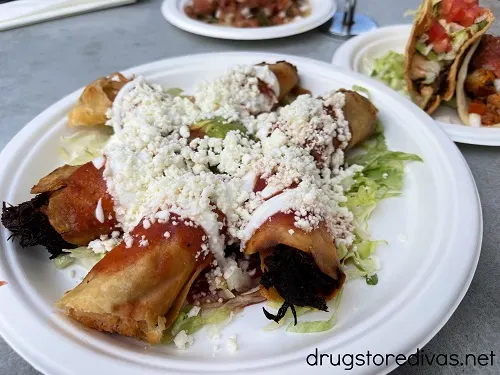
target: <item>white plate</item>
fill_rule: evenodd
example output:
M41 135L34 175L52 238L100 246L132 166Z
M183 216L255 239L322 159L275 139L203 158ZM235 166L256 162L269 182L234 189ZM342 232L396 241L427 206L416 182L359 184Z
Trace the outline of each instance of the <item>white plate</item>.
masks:
M339 66L344 67L365 74L369 76L371 72L371 65L374 59L384 55L391 50L404 54L405 47L411 31L411 25L397 25L393 26L383 27L366 34L352 38L337 49L333 57L332 63ZM500 146L500 128L494 128L486 127L476 128L464 125L459 118L456 110L442 105L432 115L436 122L448 135L454 142L492 146Z
M178 373L189 374L212 373L249 374L259 372L274 374L310 372L305 357L317 349L323 353L398 353L409 354L429 341L448 320L463 297L472 279L479 255L482 236L482 220L479 199L471 173L457 148L424 112L383 85L353 72L309 59L282 55L246 52L187 56L160 61L134 68L124 73L143 75L156 82L190 91L195 84L223 73L229 65L258 63L264 61L287 60L297 65L304 86L316 93L357 84L370 90L374 103L379 109L389 146L395 150L418 153L426 162L408 164L403 197L383 201L371 220L373 238L388 240L390 245L378 249L381 265L378 286L369 286L362 280L347 283L343 294L336 329L325 333L304 335L287 333L282 330L264 332L261 328L268 324L259 305L247 308L224 330L220 353L212 357L212 343L203 330L196 334L194 346L185 352L170 346L147 347L144 343L87 329L56 312L53 304L64 292L76 284L65 271L57 271L43 249L22 249L7 240L9 234L4 228L0 232L0 279L10 283L0 288L0 332L8 343L39 370L50 375L106 373L126 375ZM0 154L0 199L16 204L29 199L29 189L36 181L61 163L57 154L59 136L69 133L65 116L80 94L79 89L47 109L21 130ZM239 351L233 354L226 353L224 339L233 333L238 333ZM353 373L370 373L389 370L397 366L391 361L387 367L354 367ZM325 366L313 368L319 374L345 373L343 368ZM322 313L320 317L325 320L329 315Z
M336 0L310 0L312 10L310 15L300 20L283 25L267 27L253 28L240 28L212 25L189 18L184 11L184 6L191 0L164 0L162 6L162 12L166 20L175 26L186 31L196 34L211 37L223 39L246 40L260 40L280 38L295 35L309 31L323 24L332 18L337 8L337 4Z

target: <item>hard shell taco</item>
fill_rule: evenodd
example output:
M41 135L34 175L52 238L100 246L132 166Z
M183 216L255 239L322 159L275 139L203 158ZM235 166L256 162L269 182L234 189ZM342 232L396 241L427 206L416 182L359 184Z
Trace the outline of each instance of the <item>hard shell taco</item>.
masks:
M479 41L477 41L467 54L459 71L457 82L457 91L456 95L458 112L461 119L464 124L476 127L483 126L493 126L500 127L500 37L496 37L491 35L486 35Z
M455 93L457 71L466 52L488 29L494 21L494 16L490 10L479 7L478 0L424 0L420 8L406 47L405 70L405 77L412 100L429 114L435 110L442 100L449 101Z

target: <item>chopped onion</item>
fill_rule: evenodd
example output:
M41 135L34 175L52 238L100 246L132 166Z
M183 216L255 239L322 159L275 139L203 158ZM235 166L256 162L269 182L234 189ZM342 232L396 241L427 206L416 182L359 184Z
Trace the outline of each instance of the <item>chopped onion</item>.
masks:
M472 127L481 127L481 116L478 114L471 113L470 115L469 113L469 125Z
M500 93L500 79L495 79L494 82L495 88L497 93Z

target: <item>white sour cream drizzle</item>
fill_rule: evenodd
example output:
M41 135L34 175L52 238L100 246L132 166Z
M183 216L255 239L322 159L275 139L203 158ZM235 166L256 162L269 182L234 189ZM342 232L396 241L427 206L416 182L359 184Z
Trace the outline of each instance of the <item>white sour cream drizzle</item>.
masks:
M98 201L95 211L95 216L98 221L102 223L104 223L105 217L104 219L104 214L102 206L102 199L101 197Z
M250 239L254 233L264 222L277 213L286 211L292 207L292 197L294 193L294 189L290 190L287 190L282 193L271 198L260 205L253 213L250 219L246 225L242 230L241 241L241 246L244 250L246 241Z
M280 89L279 82L275 74L266 66L255 66L255 74L257 78L258 78L265 83L271 88L277 98L280 94Z
M99 156L92 160L92 163L97 170L100 170L105 164L105 160L104 156Z

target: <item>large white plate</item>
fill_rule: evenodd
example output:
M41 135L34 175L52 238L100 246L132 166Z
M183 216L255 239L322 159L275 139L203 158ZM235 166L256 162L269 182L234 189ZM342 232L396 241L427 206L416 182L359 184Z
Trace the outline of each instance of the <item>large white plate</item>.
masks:
M257 28L241 28L221 26L207 24L190 18L184 13L184 6L191 0L164 0L162 4L162 12L167 21L179 28L192 33L205 36L223 39L246 40L259 40L280 38L294 35L306 32L315 28L323 24L332 18L337 8L337 4L336 0L310 0L312 11L310 15L298 21L283 25Z
M380 28L369 33L360 36L354 37L337 49L333 57L332 63L366 75L370 75L373 59L384 55L391 50L404 54L405 47L411 31L411 25L397 25ZM456 110L442 105L432 115L436 122L448 135L454 142L492 146L500 146L500 128L483 127L477 128L464 125L459 118Z
M197 55L165 60L130 69L127 73L143 75L156 82L190 91L201 80L212 78L225 71L229 65L267 61L286 60L298 66L303 85L316 93L357 84L369 89L384 125L389 146L393 149L420 154L425 162L408 164L403 197L385 200L374 214L370 227L374 237L387 240L390 244L378 250L381 267L378 286L369 286L361 280L348 283L343 294L336 329L325 333L304 335L290 334L282 330L266 332L261 329L267 324L260 305L247 308L223 331L223 339L234 333L238 334L239 352L227 354L222 340L221 351L212 358L212 343L203 330L195 335L195 345L186 352L171 346L146 347L144 343L87 329L59 314L52 305L68 289L77 283L65 272L56 270L43 249L23 249L7 240L9 234L4 228L0 232L0 279L10 283L0 288L0 332L8 343L39 370L49 375L106 373L126 375L178 373L188 374L215 373L247 374L258 372L273 374L310 372L305 357L317 349L323 353L341 354L375 352L383 354L398 353L409 354L429 341L447 321L465 294L477 264L482 236L482 219L479 200L472 176L463 158L455 146L424 112L383 85L353 72L305 58L252 52ZM57 154L58 137L68 133L66 114L81 93L79 89L47 109L21 130L0 154L0 198L16 204L29 198L29 189L36 181L61 163ZM354 367L354 373L384 372L397 366L391 361L387 367ZM313 368L320 374L344 373L343 368L327 366ZM324 319L329 315L323 313L319 315Z

